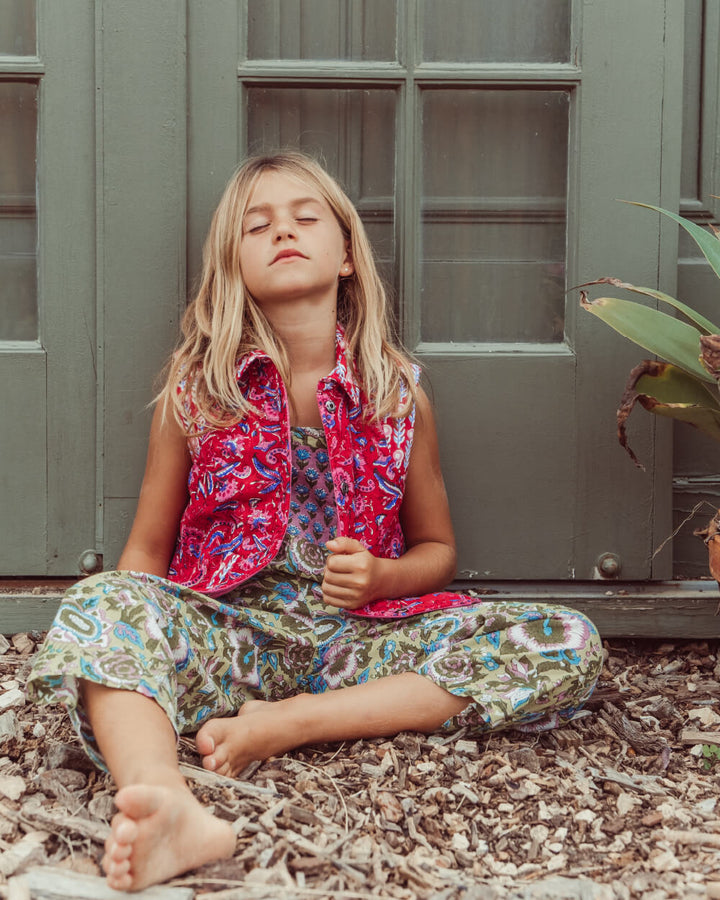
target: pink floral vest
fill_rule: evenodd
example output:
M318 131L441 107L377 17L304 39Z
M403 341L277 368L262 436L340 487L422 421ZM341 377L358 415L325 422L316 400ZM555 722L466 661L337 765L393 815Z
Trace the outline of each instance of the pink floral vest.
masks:
M257 349L241 359L236 372L243 394L260 414L250 413L239 423L220 429L200 426L200 434L188 440L192 462L188 480L189 500L183 515L169 577L177 583L212 596L223 594L255 575L277 556L288 524L291 476L290 428L287 398L282 378L267 355ZM342 330L337 331L335 369L318 384L317 397L327 443L334 488L338 534L358 539L370 552L379 557L398 558L405 549L399 517L414 430L415 409L403 419L387 418L378 423L367 423L361 416L368 400L353 377ZM378 601L356 612L361 615L392 617L474 601L444 593L403 600Z
M260 414L249 413L240 423L221 429L204 428L198 437L189 439L192 462L188 483L189 501L182 518L176 548L168 575L176 582L211 595L226 592L264 568L278 553L288 522L291 471L289 419L285 386L273 363L260 351L255 351L240 360L237 375L244 395ZM376 556L397 557L405 550L399 515L413 435L414 411L404 419L386 419L379 423L363 422L362 412L367 400L350 373L343 333L338 331L335 369L319 383L317 393L334 484L338 534L357 538Z

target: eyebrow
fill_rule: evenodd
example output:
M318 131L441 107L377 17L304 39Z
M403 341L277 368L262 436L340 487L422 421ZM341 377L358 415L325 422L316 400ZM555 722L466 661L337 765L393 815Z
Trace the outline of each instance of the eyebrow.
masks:
M312 203L318 206L322 206L322 202L317 197L306 197L293 200L289 204L293 209L309 203ZM259 204L251 207L246 210L244 217L254 213L268 212L272 209L272 205L268 203L263 204Z

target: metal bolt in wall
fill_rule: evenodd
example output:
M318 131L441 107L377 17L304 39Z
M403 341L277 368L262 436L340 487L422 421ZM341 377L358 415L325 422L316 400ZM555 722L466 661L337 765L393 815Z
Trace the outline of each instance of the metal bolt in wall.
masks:
M617 577L621 570L621 560L619 556L614 553L607 552L600 555L597 560L596 566L601 577L611 579Z
M81 553L78 560L78 566L82 574L87 575L95 574L103 570L103 555L94 550L90 549Z

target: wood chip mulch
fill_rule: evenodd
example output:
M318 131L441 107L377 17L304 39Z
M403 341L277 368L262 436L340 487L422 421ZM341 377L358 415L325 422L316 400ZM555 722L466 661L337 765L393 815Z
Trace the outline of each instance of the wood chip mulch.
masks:
M181 740L181 755L195 792L220 816L233 822L239 837L235 857L178 878L163 889L162 897L210 900L309 898L432 898L436 900L664 900L668 898L720 898L720 641L606 641L606 661L599 687L588 708L562 730L533 736L507 732L478 737L462 733L449 737L402 733L392 740L372 740L307 748L253 765L235 781L198 770L192 740ZM112 781L89 764L60 710L27 705L22 689L40 633L0 637L0 898L103 897L98 862L113 810ZM95 885L95 893L57 893L63 871L79 883ZM36 887L52 871L55 894ZM146 890L135 897L162 896Z

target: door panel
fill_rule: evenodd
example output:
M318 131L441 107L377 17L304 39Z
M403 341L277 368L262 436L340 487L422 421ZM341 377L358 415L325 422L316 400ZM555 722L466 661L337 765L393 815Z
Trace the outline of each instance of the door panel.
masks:
M47 539L47 504L45 498L47 482L46 413L45 405L46 355L42 349L13 352L6 347L0 351L0 382L3 386L0 405L0 507L3 511L2 550L0 554L0 573L44 572L46 565ZM18 391L6 390L6 386L18 387ZM33 404L27 404L27 396L33 397Z
M458 578L462 580L573 578L574 540L573 530L575 497L571 488L576 482L575 461L567 451L575 446L576 428L570 417L558 415L548 421L548 400L558 411L573 406L575 360L570 352L541 358L536 354L502 355L483 373L474 354L453 356L438 354L424 361L440 432L444 471L459 550Z

